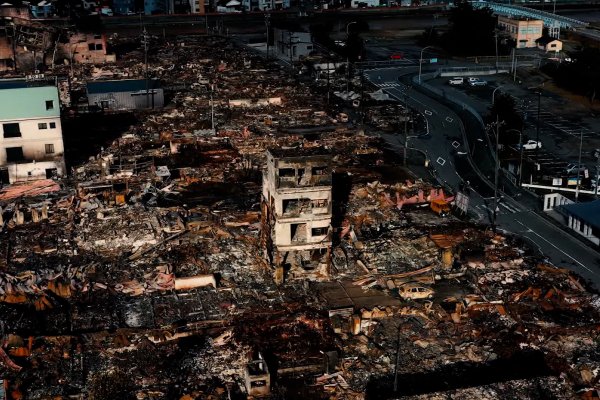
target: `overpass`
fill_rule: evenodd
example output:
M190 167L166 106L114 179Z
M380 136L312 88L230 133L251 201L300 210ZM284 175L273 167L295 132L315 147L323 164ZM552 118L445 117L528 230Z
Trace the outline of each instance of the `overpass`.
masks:
M471 3L474 8L483 8L487 7L493 10L494 13L508 16L519 17L542 20L549 31L550 36L558 38L560 29L567 29L571 30L579 28L584 28L588 26L588 23L560 15L516 5L512 5L492 2L480 1L472 1Z

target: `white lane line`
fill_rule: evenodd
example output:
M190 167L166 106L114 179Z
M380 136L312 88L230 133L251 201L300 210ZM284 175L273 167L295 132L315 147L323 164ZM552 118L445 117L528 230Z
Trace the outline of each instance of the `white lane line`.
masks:
M562 250L542 236L536 232L531 228L524 224L520 221L516 219L513 220L518 223L524 227L530 232L537 236L546 242L554 248L563 254L588 271L593 274L597 273L588 268L583 264ZM540 245L536 243L536 245L538 245L539 246Z

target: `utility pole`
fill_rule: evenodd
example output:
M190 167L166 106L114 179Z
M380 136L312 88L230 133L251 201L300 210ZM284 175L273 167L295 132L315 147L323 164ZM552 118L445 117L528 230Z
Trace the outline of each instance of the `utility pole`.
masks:
M498 187L499 165L499 116L496 111L497 116L496 117L496 135L495 152L494 189L494 200L493 219L492 228L495 233L496 231L496 226L498 206Z
M346 26L346 42L347 62L346 66L347 70L347 78L346 93L347 99L348 101L349 91L350 71L349 52L349 48L348 44L349 38L349 26L358 23L355 21L351 21L353 22L349 22Z
M539 155L540 132L541 116L541 91L537 91L538 97L538 102L537 117L536 138L536 156Z
M581 165L582 151L582 147L583 131L584 130L580 129L580 138L579 155L577 169L577 180L575 196L575 202L577 203L578 201L580 185Z
M270 32L270 15L269 13L265 13L265 17L266 33L267 50L266 54L266 58L269 59L269 52Z
M144 26L143 30L142 39L144 47L144 59L145 69L144 76L145 74L146 94L146 108L149 108L150 103L149 100L149 86L148 63L148 40L149 38L146 30Z
M499 64L498 57L498 31L497 29L494 31L495 35L495 61L496 73L498 73L498 67L499 69L498 62Z
M214 135L215 131L214 112L214 104L213 97L214 85L211 85L210 99L211 109L211 127Z

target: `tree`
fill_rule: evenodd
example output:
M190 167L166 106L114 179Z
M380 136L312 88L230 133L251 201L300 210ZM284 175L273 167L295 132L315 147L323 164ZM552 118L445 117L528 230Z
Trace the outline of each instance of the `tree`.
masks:
M494 103L490 109L490 112L485 122L494 123L497 121L501 121L502 123L499 129L500 133L499 142L505 144L511 144L518 143L519 139L519 133L515 131L521 131L523 127L523 119L516 111L514 98L508 94L500 93L495 96Z
M460 0L451 11L449 19L450 24L450 28L443 38L443 45L451 54L464 56L469 55L477 56L480 55L491 55L495 54L495 40L496 18L490 8L476 9L468 2Z

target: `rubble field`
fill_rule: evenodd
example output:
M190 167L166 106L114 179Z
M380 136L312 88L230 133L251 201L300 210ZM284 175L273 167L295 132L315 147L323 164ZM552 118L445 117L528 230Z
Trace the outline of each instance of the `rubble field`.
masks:
M600 299L581 279L569 271L549 265L518 238L498 234L463 217L434 213L428 204L437 198L451 202L454 197L434 183L415 178L373 132L404 126L395 105L373 106L366 126L356 126L339 118L353 106L327 101L322 82L300 81L288 71L223 37L188 36L152 41L148 71L163 82L168 100L164 109L136 112L136 122L87 161L73 166L69 179L8 186L0 190L0 328L3 339L0 349L0 368L7 399L138 399L168 400L269 398L276 399L548 399L597 398L600 366ZM285 149L300 154L311 149L324 149L331 155L332 189L331 249L325 268L296 272L278 285L265 251L261 213L262 179L268 149ZM87 79L139 77L144 73L140 48L121 54L115 64L74 65L72 84L75 93ZM346 86L343 76L331 81L332 90Z

